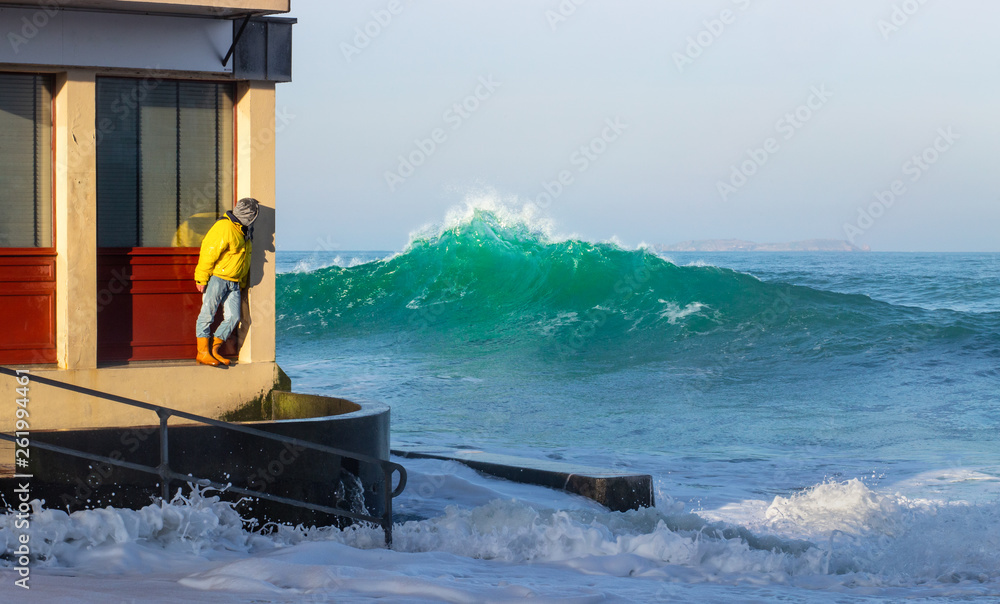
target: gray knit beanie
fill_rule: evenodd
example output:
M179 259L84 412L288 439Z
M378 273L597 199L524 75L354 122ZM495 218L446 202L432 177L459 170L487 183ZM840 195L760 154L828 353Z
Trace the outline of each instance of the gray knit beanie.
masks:
M233 210L233 215L245 226L250 226L257 218L259 211L259 202L252 198L244 198L239 200Z

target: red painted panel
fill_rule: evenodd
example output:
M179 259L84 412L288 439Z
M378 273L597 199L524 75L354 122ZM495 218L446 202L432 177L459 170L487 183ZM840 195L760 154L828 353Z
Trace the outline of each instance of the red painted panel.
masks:
M35 249L0 249L0 364L17 364L56 363L55 335L55 250Z
M196 289L193 276L198 259L199 248L104 248L98 254L98 361L193 359L196 352L195 321L201 308L201 295ZM227 346L229 355L235 353L235 333Z
M18 264L0 263L0 278L0 282L30 282L34 281L47 282L54 282L54 262L50 263L33 265L29 264L19 264L27 260L20 256L17 260ZM10 259L0 259L1 261Z

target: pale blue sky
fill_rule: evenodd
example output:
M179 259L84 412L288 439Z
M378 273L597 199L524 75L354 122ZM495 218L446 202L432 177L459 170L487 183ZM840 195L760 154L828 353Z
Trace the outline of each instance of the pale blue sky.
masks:
M278 109L292 118L278 136L278 249L400 249L414 229L439 220L473 190L493 189L506 198L534 201L564 170L567 184L545 209L559 231L598 241L616 237L624 243L672 243L688 239L741 238L763 242L848 237L877 251L997 251L1000 216L1000 50L1000 3L968 0L818 0L608 1L452 0L335 2L294 0L294 83L278 85ZM899 180L906 189L877 219L859 218L859 207L879 213L874 192L890 189ZM747 150L764 147L773 138L763 166L746 165L749 178L732 180L732 169L748 160ZM398 155L427 158L409 174ZM440 141L428 155L414 142L435 137ZM355 28L378 33L362 48ZM807 119L790 128L783 117L796 111ZM616 119L627 127L620 134L605 122ZM560 6L576 10L557 22ZM906 161L926 153L923 167ZM589 160L579 149L591 145Z

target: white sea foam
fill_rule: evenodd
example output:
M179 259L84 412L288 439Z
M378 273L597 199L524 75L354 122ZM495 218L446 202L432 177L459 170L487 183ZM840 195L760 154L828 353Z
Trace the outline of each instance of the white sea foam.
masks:
M925 512L930 509L928 502L917 502L898 495L892 496L876 493L857 478L843 483L828 482L789 497L776 497L764 514L770 527L783 532L825 537L836 532L852 535L874 533L893 536L900 531L905 509L911 512L918 509Z
M791 496L727 507L743 516L744 526L683 513L676 502L663 501L659 508L614 514L581 497L483 477L456 463L407 460L411 482L396 509L419 518L395 526L393 551L383 548L381 529L367 527L306 529L281 527L267 535L247 531L231 507L205 493L136 511L108 509L71 513L36 508L30 532L36 558L34 580L41 586L61 568L80 576L112 576L140 594L145 582L179 581L182 589L206 590L251 597L328 598L351 601L388 597L389 601L502 602L526 599L590 602L611 599L647 601L681 597L687 601L744 598L770 599L766 595L795 593L798 600L824 599L833 593L863 595L1000 595L1000 519L997 506L915 500L890 492L873 490L858 480L823 483ZM0 536L10 550L13 544L13 516L0 520Z
M410 233L407 250L418 240L432 240L451 230L470 224L477 214L487 213L496 219L501 228L528 232L544 243L554 243L574 239L574 235L562 235L555 232L553 221L535 204L522 202L515 195L505 195L490 187L481 187L467 192L462 202L447 211L442 222L429 224Z
M667 319L667 322L672 325L689 316L698 313L705 305L698 302L689 303L682 308L675 302L660 299L657 301L665 306L659 312L659 317Z
M304 273L308 273L335 266L342 268L349 268L372 262L372 259L358 256L345 256L337 255L332 259L325 257L317 256L310 257L301 259L297 261L294 267L286 272L299 274Z
M704 268L705 267L717 267L715 265L703 260L695 260L685 264L684 266Z
M549 336L558 330L566 326L578 323L580 322L580 318L577 312L559 312L556 316L546 319L540 320L537 327L540 333L545 336Z
M105 508L68 513L55 509L44 509L38 500L34 501L28 533L36 568L69 568L92 573L157 572L192 559L212 559L223 553L239 552L245 554L253 552L258 545L271 546L271 542L257 534L244 530L244 523L231 505L205 493L196 493L189 497L178 496L171 504L149 505L139 510ZM0 516L0 543L4 543L7 551L13 550L22 531L15 529L15 515Z
M657 252L654 250L650 250L650 252L657 256L664 261L674 265L679 266L677 262L676 262L674 258L662 252Z

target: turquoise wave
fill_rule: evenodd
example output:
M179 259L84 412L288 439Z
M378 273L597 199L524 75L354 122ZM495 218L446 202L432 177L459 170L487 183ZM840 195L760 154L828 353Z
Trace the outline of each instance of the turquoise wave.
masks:
M896 306L869 298L782 283L765 282L745 273L709 266L678 266L645 249L628 250L611 243L551 239L524 221L505 221L493 211L477 208L466 219L432 234L417 237L397 256L348 268L330 267L311 272L278 275L278 331L292 338L383 338L443 348L470 345L515 350L539 350L561 356L620 354L660 357L678 354L740 354L750 358L783 352L819 357L835 354L904 350L965 338L987 338L996 351L997 317Z

